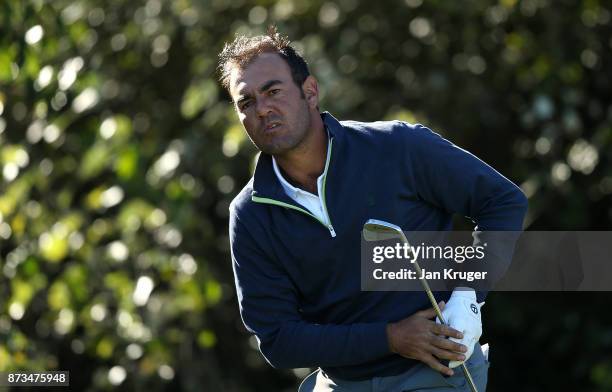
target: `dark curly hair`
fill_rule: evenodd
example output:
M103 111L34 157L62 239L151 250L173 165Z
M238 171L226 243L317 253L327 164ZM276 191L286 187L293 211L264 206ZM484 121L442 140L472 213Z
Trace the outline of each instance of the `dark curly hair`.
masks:
M310 74L307 64L303 57L291 46L288 38L279 34L275 26L269 26L266 35L262 35L253 37L238 36L230 43L226 43L222 51L219 56L219 63L218 68L220 72L220 81L223 87L229 91L230 76L233 67L245 67L259 55L266 52L274 52L284 59L289 66L293 80L300 89L306 79Z

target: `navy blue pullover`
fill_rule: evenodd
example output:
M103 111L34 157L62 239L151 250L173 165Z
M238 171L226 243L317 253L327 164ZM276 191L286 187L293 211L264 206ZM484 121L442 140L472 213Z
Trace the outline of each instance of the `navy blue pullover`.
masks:
M369 218L393 222L407 231L439 231L452 229L452 214L459 213L472 219L482 231L520 231L527 206L526 198L518 187L482 161L423 126L396 121L366 123L350 121L340 122L326 112L321 115L331 138L331 153L323 188L324 206L331 220L331 229L286 195L274 172L270 155L260 153L254 176L230 204L230 238L235 281L242 320L248 330L256 335L261 352L269 363L276 368L320 367L330 376L348 380L357 380L400 374L418 362L390 353L385 326L431 306L425 294L417 292L369 292L360 290L360 244L362 227Z

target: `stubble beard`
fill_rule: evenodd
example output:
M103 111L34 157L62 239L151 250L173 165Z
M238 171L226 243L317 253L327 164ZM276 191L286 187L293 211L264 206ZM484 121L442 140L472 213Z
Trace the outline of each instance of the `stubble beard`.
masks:
M300 148L300 147L306 139L311 129L312 122L310 116L309 108L306 100L303 99L304 106L300 112L300 116L294 119L293 124L282 124L288 128L284 130L285 134L276 138L278 139L268 145L262 146L258 148L264 153L280 157L285 155Z

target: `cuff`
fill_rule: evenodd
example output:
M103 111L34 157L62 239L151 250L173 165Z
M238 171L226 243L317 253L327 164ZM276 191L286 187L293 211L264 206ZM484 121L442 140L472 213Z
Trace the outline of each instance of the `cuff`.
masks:
M476 293L474 289L466 287L457 287L453 291L449 300L453 298L462 298L476 302Z
M369 339L371 339L373 352L372 355L374 358L381 357L388 354L391 354L392 352L389 346L389 340L387 334L387 322L382 322L380 323L375 323L368 325L367 329L369 330L368 335Z

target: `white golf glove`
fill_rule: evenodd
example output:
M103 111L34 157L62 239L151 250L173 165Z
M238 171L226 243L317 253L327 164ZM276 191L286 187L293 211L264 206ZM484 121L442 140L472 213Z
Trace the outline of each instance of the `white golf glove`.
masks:
M478 342L482 332L481 308L485 302L479 304L476 299L476 294L473 289L463 288L454 290L444 308L442 314L447 324L451 327L463 333L463 339L449 338L452 341L465 345L468 351L464 353L466 362L473 353L474 345ZM450 361L448 367L454 368L462 364L465 361ZM440 323L440 319L436 318L436 322Z

